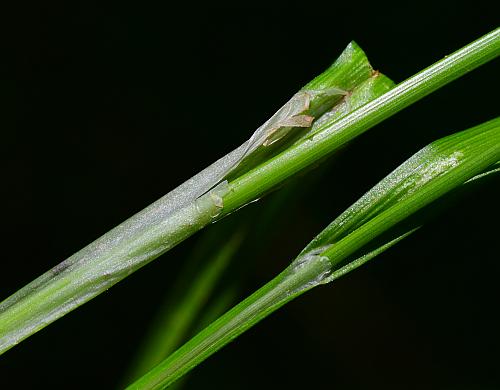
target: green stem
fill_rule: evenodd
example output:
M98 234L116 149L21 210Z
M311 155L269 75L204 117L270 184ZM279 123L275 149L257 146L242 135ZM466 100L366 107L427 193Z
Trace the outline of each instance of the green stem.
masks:
M216 219L222 208L222 197L228 190L227 181L221 181L227 174L234 174L234 170L244 157L247 169L259 162L252 153L249 160L247 154L252 148L271 150L289 145L288 137L284 137L270 147L259 148L258 142L248 141L163 197L18 291L0 304L0 353L4 352L26 338L107 289ZM315 117L342 100L344 91L350 91L371 77L373 71L365 54L355 43L350 43L340 58L321 75L307 85L292 102L295 106L286 105L279 112L287 112L290 107L296 113ZM267 127L259 128L256 139L266 138L269 131L276 133L294 133L293 128L282 126L276 127L276 122L270 120ZM392 82L379 76L376 89L379 95L392 87ZM370 93L365 98L374 98Z
M327 257L313 254L300 258L284 271L243 301L222 316L199 333L166 359L134 383L127 387L127 390L159 390L170 386L203 361L260 321L290 301L316 286L328 282L341 276L360 266L406 237L415 230L411 230L355 261L331 274L331 266Z
M223 346L231 341L259 321L289 301L313 287L310 281L322 279L329 269L328 259L313 255L308 260L294 267L290 267L249 297L229 311L185 344L173 354L136 382L126 389L162 389L167 387Z
M309 289L329 282L360 266L406 237L419 227L414 225L376 248L342 266L343 261L359 251L366 251L366 245L409 216L484 171L495 172L491 168L500 157L500 117L473 128L436 141L420 151L389 175L316 237L286 270L201 332L128 388L130 390L162 389L168 386L232 340L271 313ZM338 240L338 234L343 232L336 228L340 225L352 226L355 230ZM374 208L364 208L364 199L369 199ZM352 208L357 209L358 213L351 213Z
M227 161L223 158L203 173L192 178L163 198L23 288L0 304L0 353L4 352L24 339L107 289L157 257L205 226L216 218L221 218L263 195L277 185L294 174L310 166L375 125L435 90L499 55L500 51L500 28L490 33L452 54L399 85L391 91L335 122L326 122L312 134L269 160L230 182L229 186L210 190L216 177L230 168L235 155ZM346 58L338 63L343 72L350 73ZM326 77L316 80L319 87L326 87ZM237 151L241 152L247 148L243 145ZM312 102L313 109L319 107ZM323 107L322 97L319 105Z
M232 190L224 198L224 207L223 214L227 214L258 197L289 177L326 156L377 124L466 73L495 58L500 54L500 27L434 64L401 83L388 92L345 117L330 124L326 123L317 130L313 136L286 150L272 159L230 183Z

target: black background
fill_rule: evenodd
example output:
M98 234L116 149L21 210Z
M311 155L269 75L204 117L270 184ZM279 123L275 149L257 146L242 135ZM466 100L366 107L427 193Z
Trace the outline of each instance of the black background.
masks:
M479 2L386 5L382 3L362 4L342 1L325 6L311 2L273 9L199 9L192 3L182 10L168 4L77 2L29 5L4 13L1 87L2 201L0 293L4 298L245 140L271 114L305 83L328 66L352 38L364 48L374 67L398 82L496 27L499 14ZM500 185L497 178L464 197L421 230L361 269L331 285L316 289L271 316L193 371L186 388L234 389L277 388L397 389L402 388L500 388L498 316L499 279L498 229ZM273 232L273 240L259 259L243 252L238 260L247 264L241 279L241 298L265 282L286 265L303 246L331 220L406 158L434 139L488 120L498 114L498 62L489 63L376 127L355 142L287 213L287 229ZM117 387L154 310L173 283L180 265L197 241L195 236L89 303L36 334L0 358L0 389L105 389ZM264 200L230 216L228 220L249 216Z

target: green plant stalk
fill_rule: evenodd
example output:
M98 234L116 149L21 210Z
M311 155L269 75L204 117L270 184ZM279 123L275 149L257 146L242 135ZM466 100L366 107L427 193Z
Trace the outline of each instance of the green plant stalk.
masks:
M190 329L189 338L191 338L220 317L223 314L231 308L238 300L237 298L239 290L236 279L232 284L223 286L223 290L215 296L213 301L204 309L199 318L197 318L195 323L191 324L194 326ZM170 389L179 389L184 387L190 375L185 375L185 376L170 386ZM162 357L155 365L159 363L166 358L169 354ZM154 365L147 367L149 371ZM130 381L124 384L126 386ZM176 346L179 347L182 343Z
M301 268L297 273L284 271L274 279L221 317L192 339L159 365L152 370L145 376L126 389L163 389L181 377L214 352L238 336L243 332L296 296L300 294L305 281L313 279L326 270L327 264L311 263L306 267Z
M249 172L230 183L231 191L223 197L224 205L223 215L231 212L258 197L281 182L331 153L377 124L466 73L495 58L500 54L500 27L434 64L401 83L380 97L374 100L338 121L323 124L314 134Z
M474 128L436 141L418 153L393 172L338 218L314 239L291 265L274 279L228 312L184 345L173 354L128 388L136 390L153 389L162 389L168 386L218 350L265 317L299 295L318 285L327 283L355 269L409 235L419 227L414 227L345 265L340 267L343 260L360 250L371 241L415 212L452 190L476 177L484 171L495 172L490 168L500 157L500 117ZM358 226L353 232L347 234L342 230L343 225ZM373 207L366 207L366 198ZM353 208L359 212L353 213Z
M291 266L250 296L215 321L162 362L137 381L127 387L127 390L163 389L170 386L211 355L266 317L290 301L314 287L330 274L330 266L326 257L315 256L301 266ZM389 243L376 252L367 254L359 261L366 262L376 255L387 249L408 235L409 233ZM344 274L355 268L348 270L344 268L339 270ZM334 274L335 278L341 274Z
M227 191L227 182L220 182L224 175L229 174L245 155L251 144L250 140L157 201L17 292L0 304L0 353L4 352L24 339L100 293L171 248L198 230L215 221L221 210L221 195ZM321 75L304 87L301 98L311 93L307 109L303 114L318 115L331 104L335 104L343 97L334 91L353 88L371 76L372 69L364 53L355 43L351 43L337 61Z
M166 200L157 202L28 285L0 304L0 354L19 342L105 290L205 226L216 218L220 218L258 198L292 175L323 158L376 124L449 82L496 57L500 51L500 29L497 29L468 45L404 82L388 93L332 124L326 123L314 134L231 182L227 188L217 188L207 193L199 192L207 186L206 177L198 175L166 196ZM216 166L208 179L209 185L216 176ZM224 157L216 164L222 165L227 173ZM187 204L181 199L189 199Z

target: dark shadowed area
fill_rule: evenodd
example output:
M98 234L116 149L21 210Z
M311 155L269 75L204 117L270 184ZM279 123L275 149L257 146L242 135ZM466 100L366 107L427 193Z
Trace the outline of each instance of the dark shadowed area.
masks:
M3 222L1 228L2 255L0 277L0 301L241 143L300 87L327 67L353 38L366 52L374 66L397 83L498 26L498 13L479 2L435 2L429 6L372 4L366 7L342 0L324 7L309 1L293 8L239 10L186 8L173 10L169 2L118 4L74 1L60 4L41 2L4 13L3 50L6 58L0 65ZM500 291L499 218L500 180L498 176L456 200L418 232L355 272L332 284L311 291L272 315L194 370L186 383L186 389L491 389L500 387L498 364L500 349L498 302ZM231 279L239 280L238 297L243 298L277 274L320 230L400 163L431 141L498 116L498 59L467 75L369 131L332 160L315 180L305 182L311 187L280 217L285 219L257 257L252 256L252 245L238 256ZM152 316L176 279L179 269L198 241L199 233L105 293L30 338L0 357L0 389L112 389L119 385ZM230 216L222 224L249 217L276 193Z

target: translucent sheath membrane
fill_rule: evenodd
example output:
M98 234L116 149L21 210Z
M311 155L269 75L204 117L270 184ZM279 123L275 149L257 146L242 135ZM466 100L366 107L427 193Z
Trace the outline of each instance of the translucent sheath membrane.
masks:
M333 65L296 94L252 135L249 140L160 199L52 269L20 290L0 304L0 354L22 340L75 308L99 294L217 218L224 208L223 196L232 190L225 179L235 171L243 160L255 165L265 161L254 157L265 156L256 152L263 149L272 150L278 140L283 146L283 140L293 129L309 127L314 120L342 99L345 93L372 75L372 69L362 50L352 42Z
M0 304L0 351L4 351L19 342L28 335L33 333L85 302L94 297L190 235L192 231L209 223L219 214L222 208L221 197L228 189L226 181L193 202L167 213L168 217L163 219L159 217L169 205L159 201L117 227L55 267Z

